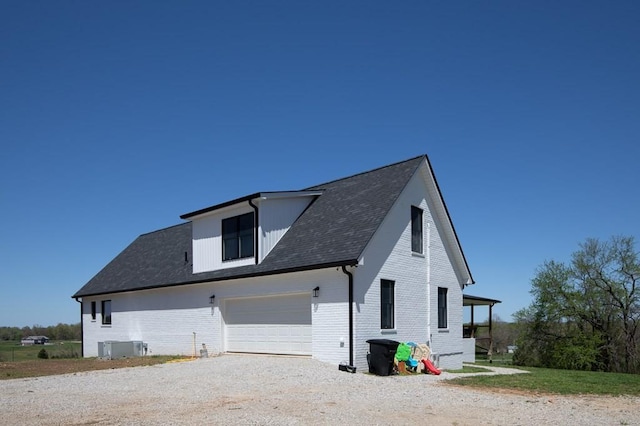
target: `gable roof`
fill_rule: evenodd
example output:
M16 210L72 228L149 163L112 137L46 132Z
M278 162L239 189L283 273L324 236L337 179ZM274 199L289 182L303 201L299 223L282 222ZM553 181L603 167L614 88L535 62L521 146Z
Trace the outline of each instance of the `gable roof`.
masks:
M178 285L233 279L356 264L368 243L411 178L426 160L426 156L419 156L411 159L341 179L314 186L302 191L321 191L322 195L318 196L292 225L261 263L194 274L191 263L191 222L185 223L140 236L77 292L71 297L79 297ZM183 218L189 218L230 204L223 203L215 206L184 215ZM456 236L455 247L462 253ZM237 200L246 200L251 198L244 197Z

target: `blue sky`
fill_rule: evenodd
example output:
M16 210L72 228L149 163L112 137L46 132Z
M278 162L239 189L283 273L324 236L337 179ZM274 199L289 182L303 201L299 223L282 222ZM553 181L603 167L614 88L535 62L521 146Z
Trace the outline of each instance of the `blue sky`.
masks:
M639 240L640 182L640 3L636 1L437 2L309 1L282 2L2 1L0 13L0 326L48 325L79 322L79 306L70 296L140 234L182 222L178 215L259 191L295 190L428 153L476 283L468 293L503 300L494 310L503 320L530 303L530 281L539 265L550 259L565 261L585 238L628 234Z

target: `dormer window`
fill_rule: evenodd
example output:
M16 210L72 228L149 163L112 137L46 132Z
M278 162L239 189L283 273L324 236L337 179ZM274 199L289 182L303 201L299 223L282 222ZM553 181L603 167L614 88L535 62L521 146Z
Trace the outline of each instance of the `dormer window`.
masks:
M246 258L254 256L254 213L252 212L222 220L222 260L225 261Z

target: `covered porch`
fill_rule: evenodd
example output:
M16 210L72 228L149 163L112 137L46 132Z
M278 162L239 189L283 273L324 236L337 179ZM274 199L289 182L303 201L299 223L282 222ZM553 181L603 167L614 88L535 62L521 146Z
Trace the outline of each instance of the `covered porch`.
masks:
M470 322L463 324L463 362L475 363L476 347L478 343L482 343L482 347L487 347L487 353L490 363L492 360L493 351L492 318L493 314L492 309L494 305L502 302L499 300L463 294L463 307L470 307ZM488 306L488 324L476 324L475 319L475 306ZM478 337L478 328L488 328L488 337Z

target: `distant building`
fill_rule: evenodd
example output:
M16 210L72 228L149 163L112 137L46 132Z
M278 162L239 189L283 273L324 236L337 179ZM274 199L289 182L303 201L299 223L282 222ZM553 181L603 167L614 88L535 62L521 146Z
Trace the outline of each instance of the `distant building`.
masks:
M30 336L23 338L21 341L22 346L26 346L38 344L44 345L44 344L48 343L49 339L48 337L44 336Z

